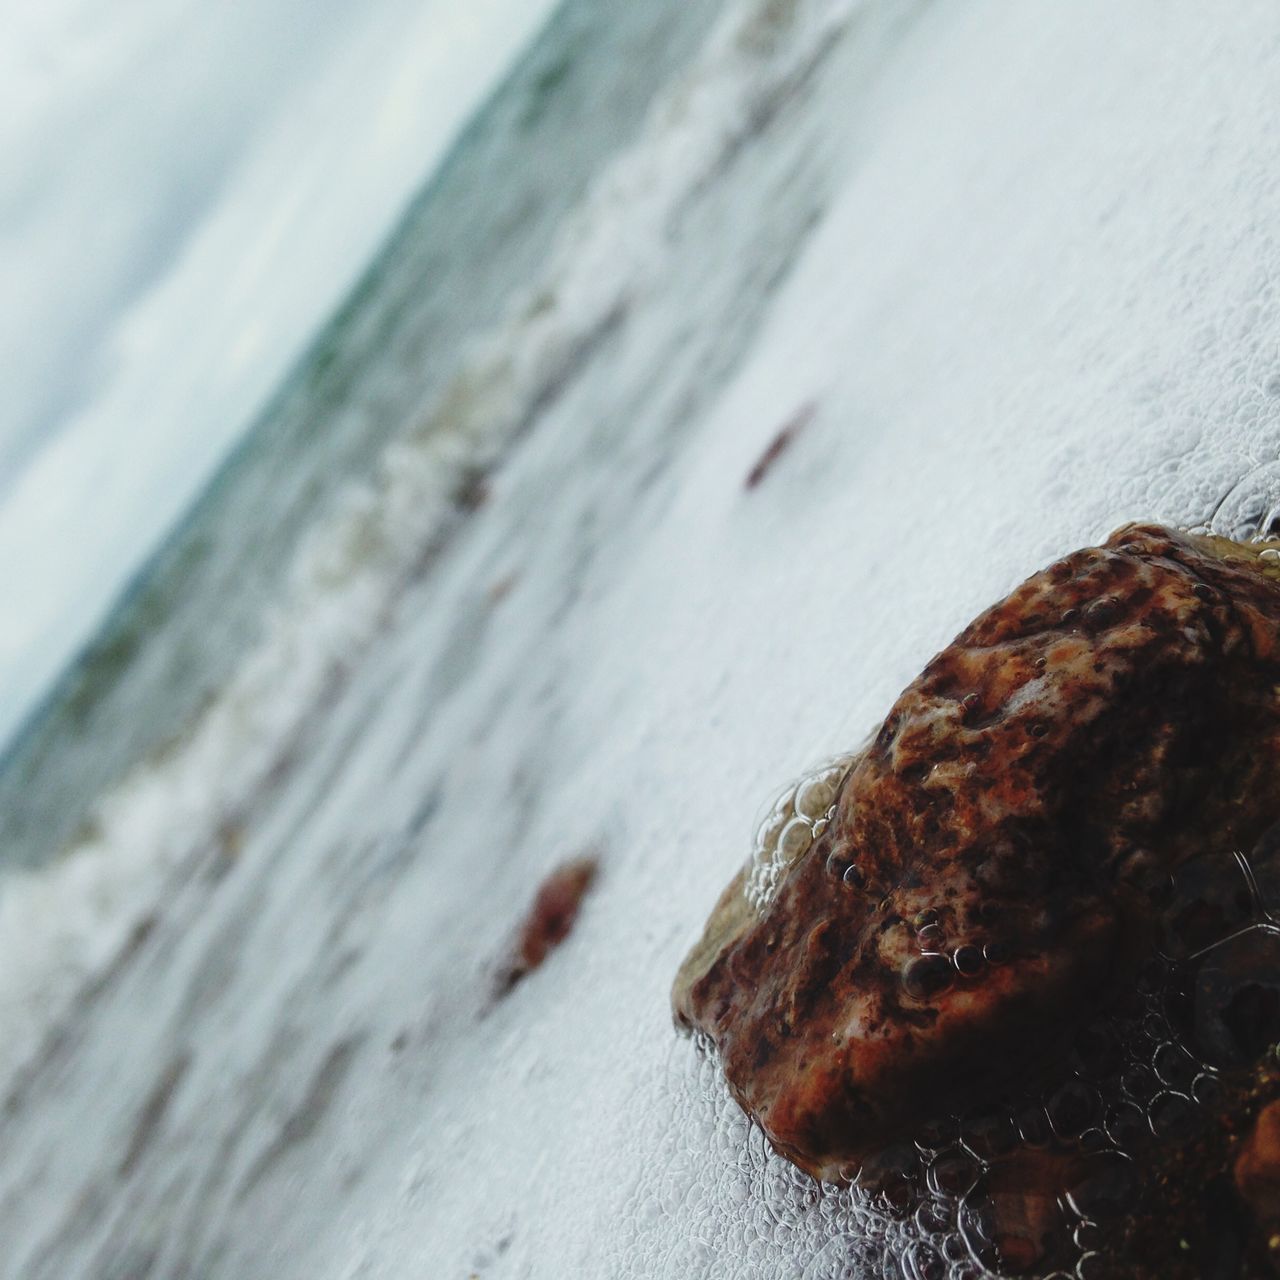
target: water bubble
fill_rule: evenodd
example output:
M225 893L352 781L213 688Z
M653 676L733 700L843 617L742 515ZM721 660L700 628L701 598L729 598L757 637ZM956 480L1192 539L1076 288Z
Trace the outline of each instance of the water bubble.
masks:
M875 1204L896 1215L901 1215L906 1211L914 1200L915 1190L910 1181L905 1178L899 1179L889 1179L876 1194Z
M1124 1073L1121 1080L1121 1087L1125 1094L1136 1102L1144 1103L1152 1097L1158 1088L1158 1083L1154 1074L1147 1066L1136 1064L1129 1067Z
M1218 1079L1212 1074L1208 1072L1203 1072L1194 1079L1191 1086L1191 1096L1199 1103L1204 1106L1211 1106L1218 1100L1222 1092L1222 1086Z
M1012 1117L1002 1111L991 1111L963 1120L961 1127L962 1139L966 1147L981 1159L988 1160L1012 1151L1019 1141L1019 1135Z
M794 802L796 814L815 822L826 814L835 798L843 770L828 770L804 781L797 790Z
M778 839L791 816L786 810L769 814L762 822L757 831L755 844L758 851L771 851L776 848Z
M805 1270L806 1280L865 1280L868 1273L862 1268L860 1243L843 1237L831 1240L819 1253Z
M906 993L913 999L925 1001L939 994L950 986L954 977L954 969L946 957L940 954L932 953L910 959L902 972L902 985Z
M1280 462L1269 462L1250 471L1222 498L1210 522L1211 532L1241 541L1273 537L1280 529Z
M987 963L997 966L1007 962L1012 957L1012 948L1010 944L999 940L994 940L984 945L983 955Z
M927 1122L917 1133L915 1142L918 1149L927 1154L935 1154L953 1145L958 1135L958 1125L953 1117L938 1117Z
M1105 1131L1099 1126L1091 1126L1082 1132L1077 1140L1077 1145L1082 1152L1089 1154L1112 1149L1112 1145Z
M790 863L807 849L812 841L812 832L809 824L800 818L793 818L782 830L779 836L777 847L779 856L786 862Z
M921 1167L917 1152L912 1143L898 1143L878 1153L864 1164L859 1184L873 1195L873 1204L900 1216L914 1203Z
M948 1268L943 1258L929 1244L917 1243L909 1247L905 1260L905 1268L909 1280L944 1280Z
M1280 936L1269 929L1253 928L1208 952L1192 975L1186 1013L1192 1047L1208 1062L1217 1066L1241 1066L1255 1061L1280 1039Z
M1153 1011L1144 1018L1142 1025L1142 1032L1153 1041L1163 1040L1169 1033L1169 1026L1163 1014Z
M1118 597L1109 595L1095 599L1084 608L1083 619L1087 627L1100 629L1109 626L1118 616L1120 609Z
M1131 1150L1143 1143L1149 1134L1149 1127L1144 1109L1133 1102L1118 1102L1108 1109L1105 1125L1106 1132L1111 1141L1121 1150Z
M1073 1240L1077 1247L1083 1252L1098 1250L1104 1244L1104 1233L1097 1223L1089 1221L1082 1221L1076 1227L1073 1233Z
M965 945L956 949L953 955L953 962L957 970L962 976L969 977L975 976L984 967L984 959L982 951L976 946L970 945Z
M1181 1094L1170 1091L1159 1093L1152 1101L1147 1113L1151 1130L1156 1137L1164 1140L1177 1141L1190 1137L1200 1126L1202 1115L1191 1099Z
M1075 1274L1079 1280L1106 1280L1116 1274L1108 1259L1101 1252L1085 1253L1079 1260L1076 1267Z
M1130 1158L1118 1152L1101 1152L1090 1156L1083 1164L1066 1195L1067 1201L1072 1210L1085 1220L1097 1223L1117 1216L1125 1211L1132 1199L1136 1186L1136 1180L1133 1165Z
M1271 919L1280 921L1280 823L1276 823L1262 836L1247 857L1238 854L1243 870L1259 896L1261 910Z
M933 1200L928 1200L917 1209L914 1220L917 1229L922 1236L940 1235L950 1228L950 1215L946 1206Z
M927 1186L935 1195L955 1197L963 1195L975 1185L982 1171L981 1166L969 1155L961 1149L953 1148L940 1153L930 1162L926 1175Z
M1018 1114L1016 1121L1019 1132L1023 1142L1032 1147L1044 1146L1048 1143L1052 1135L1050 1123L1043 1107L1033 1106L1025 1109Z
M959 1226L962 1237L974 1261L985 1267L996 1262L995 1244L996 1226L994 1209L989 1199L981 1193L972 1193L961 1202L959 1214Z
M1083 1079L1071 1079L1053 1094L1046 1107L1049 1121L1055 1133L1060 1137L1078 1136L1101 1116L1101 1101L1096 1090Z
M1171 1089L1184 1092L1189 1090L1199 1070L1199 1065L1195 1059L1180 1046L1171 1042L1166 1042L1157 1049L1153 1059L1153 1066L1159 1080Z

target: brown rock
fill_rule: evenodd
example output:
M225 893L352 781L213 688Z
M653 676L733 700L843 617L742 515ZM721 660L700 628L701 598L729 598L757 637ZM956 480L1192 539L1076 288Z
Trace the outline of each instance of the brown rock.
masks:
M1234 1163L1234 1179L1238 1190L1259 1221L1280 1230L1280 1101L1274 1101L1264 1108L1258 1116L1252 1132L1242 1145Z
M516 937L511 955L499 972L496 987L498 996L505 994L529 973L540 966L550 952L565 940L574 926L584 897L594 882L598 871L598 858L591 856L572 860L555 868L542 883Z
M899 698L872 742L849 766L833 812L795 852L744 868L724 894L676 980L672 999L678 1023L707 1032L717 1044L732 1092L785 1156L817 1177L845 1181L867 1154L934 1117L986 1100L1058 1056L1155 937L1154 907L1171 871L1198 855L1222 858L1251 847L1280 811L1280 564L1255 546L1133 524L1035 575L961 633Z

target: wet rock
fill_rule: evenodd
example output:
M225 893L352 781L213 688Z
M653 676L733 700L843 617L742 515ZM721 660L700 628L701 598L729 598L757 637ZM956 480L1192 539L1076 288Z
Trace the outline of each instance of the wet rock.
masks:
M1254 547L1147 526L1126 526L1101 547L1082 550L1037 574L969 626L898 699L874 739L846 770L830 817L766 869L749 864L726 891L674 984L673 1005L679 1024L706 1032L718 1047L731 1090L781 1154L815 1175L836 1181L870 1152L917 1129L933 1116L978 1107L1018 1081L1061 1065L1101 1006L1137 982L1138 963L1171 934L1184 955L1222 937L1255 906L1232 850L1250 850L1280 811L1280 569ZM1060 1122L1069 1129L1101 1122L1098 1103L1084 1093L1060 1098ZM1204 873L1192 866L1207 855L1230 862Z
M1266 1233L1269 1244L1272 1236L1280 1236L1280 1100L1265 1107L1258 1116L1251 1133L1241 1146L1234 1164L1233 1175L1236 1188Z

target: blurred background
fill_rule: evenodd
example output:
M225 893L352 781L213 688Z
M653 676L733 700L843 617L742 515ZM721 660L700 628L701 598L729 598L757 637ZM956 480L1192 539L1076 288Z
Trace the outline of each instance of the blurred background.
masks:
M1280 21L1260 3L1220 25L1187 6L861 0L269 0L208 6L181 0L0 0L0 566L0 1275L58 1277L835 1275L860 1220L818 1208L738 1128L732 1105L670 1034L665 994L677 960L745 849L753 815L776 782L860 740L900 685L980 607L1046 559L1137 517L1254 533L1278 510L1275 83ZM495 1004L492 978L539 883L559 861L590 855L601 870L565 951Z
M280 437L285 381L379 254L408 207L551 11L551 4L436 4L306 5L271 2L214 14L183 3L11 6L6 16L3 243L8 302L0 319L9 366L0 460L5 625L0 633L0 734L9 739L105 621L156 549L178 528L229 456L249 435ZM275 573L288 551L278 529L313 519L321 494L341 487L337 466L364 464L426 394L426 375L372 421L334 427L346 389L331 370L329 387L314 389L303 434L320 449L338 433L346 436L340 457L305 462L311 485L294 480L255 533L271 538ZM120 659L138 625L118 615L100 648ZM183 586L173 576L150 597L168 617ZM380 375L365 370L365 385L411 375L388 358ZM244 617L208 648L235 647L243 640ZM212 571L187 537L187 573ZM142 719L169 716L155 687ZM424 262L400 288L408 293L431 275ZM354 335L335 325L328 360ZM305 359L313 383L326 365L314 349ZM100 662L85 678L100 682L106 674Z

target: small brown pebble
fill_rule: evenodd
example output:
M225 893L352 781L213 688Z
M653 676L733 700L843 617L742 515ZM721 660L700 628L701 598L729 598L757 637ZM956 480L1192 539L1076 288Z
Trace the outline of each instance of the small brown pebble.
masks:
M543 882L519 931L510 959L498 973L497 994L504 995L529 973L540 966L550 952L565 940L575 924L583 898L594 882L598 871L598 859L592 855L564 863L551 872Z
M504 600L521 578L518 572L512 571L495 580L490 586L487 594L489 603L495 605Z
M784 452L788 449L802 429L810 422L816 412L817 404L811 401L801 406L777 433L758 459L744 480L744 488L750 490L759 486Z
M1234 1177L1237 1189L1259 1219L1269 1224L1280 1226L1280 1101L1273 1101L1259 1113L1252 1132L1242 1145L1234 1164Z
M984 1211L994 1252L983 1260L1003 1274L1016 1275L1043 1273L1046 1260L1065 1249L1067 1235L1063 1207L1065 1193L1078 1178L1079 1159L1076 1155L1029 1151L1024 1150L994 1164L969 1200L970 1209Z

